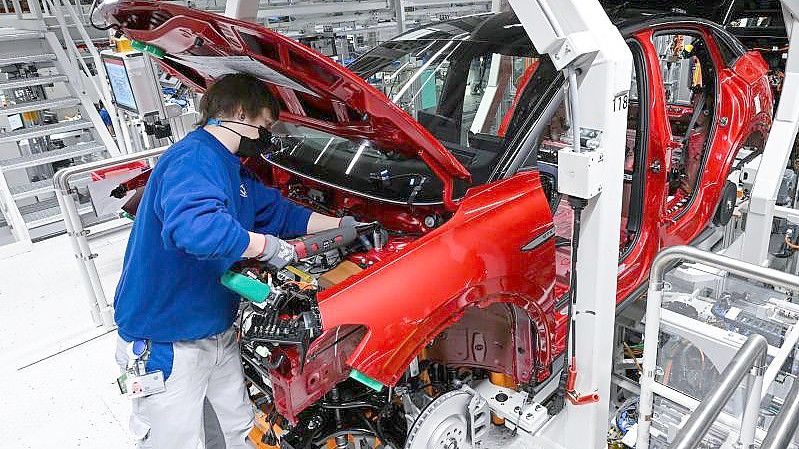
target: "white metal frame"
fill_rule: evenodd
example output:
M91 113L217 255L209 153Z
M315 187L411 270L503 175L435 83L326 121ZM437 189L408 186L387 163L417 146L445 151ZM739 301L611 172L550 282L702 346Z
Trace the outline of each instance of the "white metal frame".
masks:
M56 57L54 63L61 74L67 77L68 81L65 86L72 97L78 99L80 103L81 115L91 121L94 128L92 132L96 141L101 142L109 153L113 156L119 154L118 147L103 123L93 104L88 98L76 66L64 50L57 36L52 32L43 32L42 34L45 44ZM28 227L19 210L15 199L9 188L4 173L0 173L0 199L3 214L11 227L16 242L0 247L0 258L9 257L30 250L32 246L31 236ZM77 49L70 39L67 28L62 23L62 29L67 37L67 48ZM34 1L32 5L38 3Z
M12 234L16 241L12 243L0 246L0 259L2 259L32 250L32 241L27 226L22 215L17 207L4 175L0 172L0 212L5 217L6 221L11 228Z
M493 102L501 100L497 96L500 81L499 77L502 60L504 56L499 54L493 54L488 71L488 78L484 93L481 99L470 129L470 132L477 134L483 132L484 125L490 112Z
M121 137L121 129L118 117L118 111L114 103L108 82L105 68L98 51L87 31L82 20L83 15L78 13L70 0L44 0L44 3L49 5L62 31L69 56L74 61L73 68L83 67L85 78L76 73L78 83L74 86L83 85L83 94L80 99L84 100L86 95L101 99L112 120L112 126L116 135ZM99 123L98 132L112 155L128 152L124 140L120 138L116 143L103 123L93 105L87 113L95 124ZM88 68L71 36L68 28L67 17L71 18L71 23L75 26L92 58L97 74L97 78L90 77ZM84 81L89 82L88 87Z
M783 172L786 167L799 127L799 28L794 32L794 28L799 22L799 0L781 0L784 21L789 38L789 47L783 87L778 106L752 189L741 255L741 259L758 265L766 265L768 261L768 249L777 196L780 186Z
M101 62L96 48L82 21L86 18L82 5L78 4L79 11L69 0L46 0L29 2L31 12L23 15L18 0L13 0L16 11L17 21L12 24L20 29L41 30L45 44L56 57L55 64L61 74L67 77L66 87L71 96L79 100L81 115L92 123L95 140L102 143L112 157L120 154L119 147L102 121L90 98L103 99L105 104L111 115L117 135L122 136L105 76L105 69ZM0 258L8 257L32 249L32 244L29 229L18 209L14 198L7 184L4 175L0 174L0 200L6 220L13 232L16 243L0 246ZM92 79L87 65L79 51L70 31L71 26L75 26L93 59L100 79ZM52 32L47 32L44 20L46 14L56 19L63 38L64 51L61 40ZM120 138L120 144L124 147L124 141ZM84 78L80 69L86 74Z
M631 83L632 55L620 32L612 23L598 1L562 0L511 0L510 3L539 53L549 54L556 69L564 71L569 81L573 131L576 135L574 153L571 157L588 177L596 177L600 193L582 196L589 201L583 213L576 261L577 291L573 310L576 332L576 350L575 354L577 373L575 393L582 395L598 395L598 401L579 405L568 403L555 422L542 432L542 442L553 442L567 448L597 449L606 447L613 346L612 324L615 320L617 268L615 263L596 263L617 260L619 240L608 235L608 229L619 229L620 223L627 115L627 107L614 107L618 99L628 96ZM579 133L583 128L599 131L599 147L592 151L580 149ZM581 186L566 180L559 179L559 190L567 192L589 191ZM578 184L585 179L575 179L574 183Z
M61 45L54 33L45 33L45 37L54 53L57 57L56 64L61 72L69 78L68 90L70 90L74 96L80 100L82 108L82 114L91 121L94 126L93 134L102 142L111 156L116 156L120 154L119 148L100 117L98 112L89 98L89 94L83 85L81 78L78 72L77 67L67 63L68 59L66 52L61 47ZM72 41L72 47L76 52L77 50ZM82 87L80 91L77 90Z
M254 22L258 19L259 4L259 0L228 0L225 4L225 8L224 15L232 18Z

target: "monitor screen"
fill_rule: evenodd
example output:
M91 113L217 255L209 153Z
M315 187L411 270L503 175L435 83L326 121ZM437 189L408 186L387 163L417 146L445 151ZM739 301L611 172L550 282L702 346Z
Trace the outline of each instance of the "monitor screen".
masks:
M126 68L123 59L114 57L104 57L104 62L112 90L117 106L134 113L138 113L138 110L133 92Z

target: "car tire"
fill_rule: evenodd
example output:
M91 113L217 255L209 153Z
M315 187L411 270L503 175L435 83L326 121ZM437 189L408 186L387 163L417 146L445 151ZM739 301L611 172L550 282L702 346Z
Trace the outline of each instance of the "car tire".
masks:
M735 208L737 196L737 188L736 184L728 180L723 187L719 202L713 217L712 222L715 226L725 226L730 222Z

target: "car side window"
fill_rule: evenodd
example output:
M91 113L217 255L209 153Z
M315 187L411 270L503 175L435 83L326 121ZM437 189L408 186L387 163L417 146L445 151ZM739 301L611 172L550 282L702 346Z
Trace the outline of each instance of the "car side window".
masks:
M504 138L523 91L536 74L541 63L540 58L532 57L506 56L494 53L477 56L471 60L463 104L463 127L467 134L467 139L480 135Z
M547 89L558 75L548 58L537 54L525 34L515 41L498 43L449 40L444 41L410 40L399 41L383 46L359 59L351 68L382 91L430 132L470 172L472 179L470 185L456 185L456 196L463 194L468 187L487 183L518 133L525 130L524 121L544 98Z
M716 71L706 42L699 34L685 33L664 33L655 35L653 42L659 58L666 104L666 111L671 129L671 149L667 159L669 166L669 184L665 211L668 216L676 217L687 208L698 183L712 133L716 88Z

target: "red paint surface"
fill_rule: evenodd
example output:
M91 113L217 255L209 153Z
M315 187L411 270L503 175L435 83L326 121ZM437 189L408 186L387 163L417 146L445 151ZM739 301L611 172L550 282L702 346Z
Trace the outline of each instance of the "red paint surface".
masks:
M620 264L617 297L617 303L622 301L647 280L651 263L658 252L665 247L690 243L710 224L736 153L751 135L760 133L765 138L770 127L773 102L766 76L767 68L759 55L748 53L739 59L733 68L725 68L721 55L712 35L704 28L687 23L674 26L682 30L691 29L702 34L716 66L722 68L718 72L716 110L712 131L712 143L696 189L696 196L689 206L678 214L667 214L667 180L671 149L673 142L669 117L692 113L673 106L666 106L658 57L652 43L652 36L662 28L642 30L633 36L643 47L649 90L650 105L647 168L657 161L664 167L659 174L647 169L644 192L644 205L640 235L630 253ZM756 114L753 106L755 94L761 98L761 112ZM719 124L723 116L729 121L725 127Z
M458 204L449 202L446 207L410 207L380 203L340 191L265 166L259 161L248 161L263 181L282 189L284 194L312 207L301 195L311 187L328 193L327 213L353 213L360 221L379 220L387 229L411 234L390 239L384 249L350 256L351 260L368 269L319 294L319 303L325 334L312 344L311 355L342 326L359 325L366 328L364 337L337 352L321 351L301 374L296 353L285 350L291 364L274 374L277 409L290 419L343 379L352 367L385 384L395 384L419 350L469 310L501 302L515 305L536 324L536 352L516 358L510 374L518 381L546 379L552 359L565 349L566 316L555 310L555 299L568 291L568 246L556 250L554 238L527 252L520 249L555 226L568 237L569 215L554 223L537 172L526 172L470 190ZM276 70L305 82L321 96L299 98L289 89L271 87L284 101L281 119L344 136L367 138L383 144L413 149L445 182L445 190L452 190L452 176L465 177L467 172L428 132L364 81L319 54L262 27L169 4L138 1L113 5L111 12L128 36L159 46L171 54L226 55L249 55ZM651 41L654 28L632 34L643 46L649 90L649 115L646 167L658 161L664 168L658 173L646 170L642 222L637 240L619 267L617 301L622 301L647 280L652 259L664 247L691 242L709 225L737 149L753 135L767 136L773 104L762 58L751 53L740 58L732 68L725 68L713 38L705 29L690 22L669 25L702 33L718 68L716 110L712 132L712 146L699 179L696 197L680 215L667 215L667 177L673 144L669 116L690 114L690 110L665 107L659 62ZM202 91L210 80L206 77L179 73L173 66L165 69ZM304 113L307 105L330 112L335 121L314 119ZM242 32L256 37L262 47L256 54L241 37ZM423 224L425 217L434 216L444 225L431 229ZM166 14L168 20L153 27L150 22L159 14ZM366 120L359 120L351 111L370 114ZM755 95L760 96L761 112L755 112ZM196 47L196 38L201 37L206 44ZM718 124L723 116L728 124Z
M131 1L111 5L104 11L107 20L120 25L129 38L148 43L165 51L170 57L158 61L162 68L202 93L214 80L206 73L200 73L175 62L173 58L183 56L248 56L302 84L316 95L298 94L291 90L268 84L273 93L284 103L279 119L353 139L369 139L382 148L392 149L420 157L444 183L444 198L448 208L455 209L455 204L451 202L453 178L469 179L470 173L428 131L366 81L320 53L289 38L259 25L165 2Z

